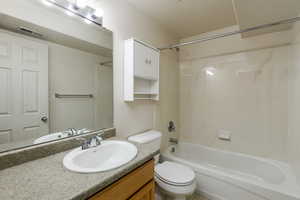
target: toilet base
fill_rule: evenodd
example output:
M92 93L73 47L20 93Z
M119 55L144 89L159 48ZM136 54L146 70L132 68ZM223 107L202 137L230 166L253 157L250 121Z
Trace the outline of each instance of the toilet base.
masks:
M170 197L166 195L158 193L155 193L155 200L186 200L186 198L184 197Z
M155 191L155 200L186 200L190 198L186 198L191 196L191 194L186 195L188 196L178 195L178 196L174 194L170 194L170 193L165 191L156 184Z

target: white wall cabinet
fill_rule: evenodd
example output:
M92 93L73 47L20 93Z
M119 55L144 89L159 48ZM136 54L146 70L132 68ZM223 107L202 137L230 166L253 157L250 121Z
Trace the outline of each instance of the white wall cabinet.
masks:
M141 41L132 38L125 41L124 68L124 100L127 101L141 100L146 99L159 101L159 58L160 54L159 50Z

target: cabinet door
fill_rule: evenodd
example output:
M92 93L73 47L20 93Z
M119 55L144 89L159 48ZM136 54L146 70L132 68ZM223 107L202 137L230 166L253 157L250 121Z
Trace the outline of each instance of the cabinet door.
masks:
M153 79L154 77L154 70L151 64L151 53L150 53L152 49L140 43L135 41L134 44L134 76L137 77L145 79Z
M148 50L148 56L147 54L148 61L148 65L150 66L148 66L152 71L151 70L152 75L151 79L154 80L158 80L159 74L159 52L154 50L150 48Z
M152 200L156 199L154 197L155 185L154 180L153 180L150 182L141 189L128 200Z
M103 190L93 196L88 199L90 200L127 200L138 191L154 179L154 160L151 160L146 163L142 166L127 175Z

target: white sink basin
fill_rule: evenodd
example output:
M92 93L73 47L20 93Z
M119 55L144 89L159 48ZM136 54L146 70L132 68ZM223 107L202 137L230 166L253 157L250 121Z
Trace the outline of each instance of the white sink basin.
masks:
M60 139L62 139L68 137L68 134L63 132L56 132L58 133L54 133L43 136L35 140L34 140L33 144L38 144L47 142L54 141Z
M34 140L33 144L37 144L53 141L66 138L68 137L72 137L67 133L69 132L56 132L58 133L53 133L46 135L43 136L38 138L39 139ZM84 128L77 131L79 132L75 135L83 134L84 133L88 133L92 131L86 128Z
M124 141L117 141L111 140L113 141L102 141L100 146L95 147L84 150L80 147L75 149L66 155L63 160L63 165L68 169L75 172L86 173L90 173L101 172L111 170L119 167L129 162L134 159L137 154L137 150L136 146L128 142Z

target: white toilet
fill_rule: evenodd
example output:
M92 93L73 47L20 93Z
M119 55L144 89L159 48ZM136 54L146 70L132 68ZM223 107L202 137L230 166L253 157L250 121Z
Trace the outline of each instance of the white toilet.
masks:
M162 163L158 163L159 157L158 155L155 159L156 163L155 168L155 181L157 185L157 193L156 191L157 200L185 200L187 196L191 195L195 191L196 185L195 178L195 174L193 170L183 165L174 162L166 161ZM131 136L127 139L130 141L141 144L148 143L153 143L157 149L160 149L161 137L161 133L157 131L152 130L137 135Z

